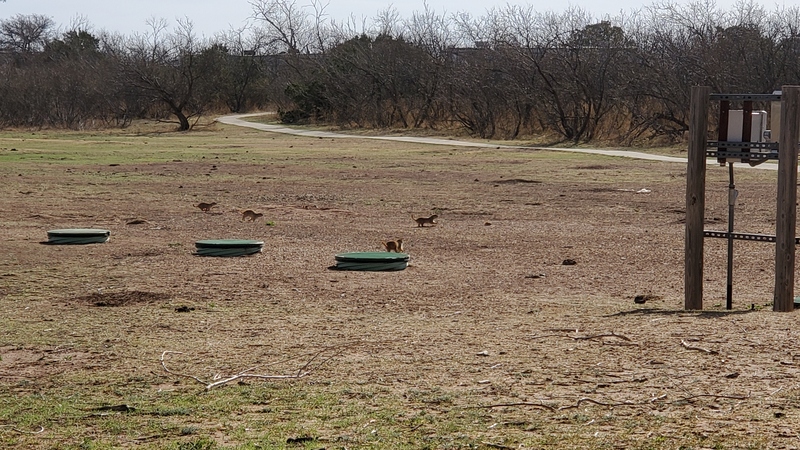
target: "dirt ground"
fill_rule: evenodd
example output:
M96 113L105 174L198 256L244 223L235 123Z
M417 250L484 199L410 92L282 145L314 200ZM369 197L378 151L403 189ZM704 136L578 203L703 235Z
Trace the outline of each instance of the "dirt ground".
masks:
M114 163L85 153L60 154L59 143L36 136L1 135L0 227L3 240L0 262L0 393L6 406L26 396L71 385L101 393L109 404L129 403L144 393L203 387L185 374L207 381L254 367L253 373L292 374L308 368L308 377L285 382L312 390L325 383L350 387L351 401L368 411L384 397L408 417L424 409L435 418L418 426L402 426L375 419L368 428L312 419L317 448L393 448L395 440L371 441L361 433L390 428L413 448L426 437L429 448L800 448L800 334L795 313L772 313L773 244L736 242L734 311L725 311L725 241L706 239L704 312L683 311L685 165L554 152L328 140L273 135L223 126L196 133L114 137L127 146L147 142L150 157L128 160L111 145L93 141ZM774 234L776 173L741 169L738 173L737 231ZM406 271L361 272L329 270L337 253L380 250L382 241L403 237L411 261ZM66 434L58 420L25 424L6 414L0 416L0 434L7 443L55 448L87 437ZM264 240L263 253L247 257L215 258L192 256L195 240L223 238ZM708 173L707 228L726 229L727 171L712 167ZM108 243L79 246L42 245L48 229L88 227L111 230ZM218 445L236 445L256 438L257 430L235 435L205 423ZM436 226L417 227L412 216L440 215ZM136 447L136 431L129 430L114 445ZM253 222L241 221L243 208L265 214ZM199 202L218 202L208 213L193 206ZM249 411L239 411L226 421L247 421ZM468 422L458 422L459 414L474 414ZM270 382L248 378L250 387ZM441 427L449 419L459 426Z

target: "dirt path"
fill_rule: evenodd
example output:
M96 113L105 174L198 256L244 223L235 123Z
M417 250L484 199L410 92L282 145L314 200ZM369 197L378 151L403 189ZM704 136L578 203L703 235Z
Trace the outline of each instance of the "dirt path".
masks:
M506 148L540 150L557 151L562 151L620 157L686 164L687 158L658 155L626 150L592 149L541 147L511 146L485 142L474 142L449 139L402 136L362 136L310 130L303 130L269 124L250 122L242 119L265 114L263 113L252 113L250 114L243 114L222 116L217 119L220 123L257 129L263 131L296 135L298 136L315 137L385 140L426 144L489 148ZM777 163L765 163L758 166L741 165L737 167L771 170L777 170ZM718 165L715 161L709 159L708 165Z

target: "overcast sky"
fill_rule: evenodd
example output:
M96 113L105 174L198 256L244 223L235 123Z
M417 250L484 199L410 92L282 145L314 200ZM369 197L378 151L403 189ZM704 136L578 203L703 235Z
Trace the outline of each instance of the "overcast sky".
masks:
M51 17L58 26L66 28L79 16L92 26L94 31L104 30L126 34L148 31L147 22L150 18L165 19L172 25L179 19L187 18L192 22L197 33L209 37L220 31L243 26L254 12L249 0L7 0L0 3L0 20L9 18L18 14L41 14ZM549 0L517 0L490 2L483 0L428 0L427 5L437 13L469 12L474 16L481 16L493 6L501 7L508 4L531 5L539 11L565 11L569 4L582 7L598 17L608 14L613 15L652 4L653 0L572 0L568 3ZM330 0L326 12L332 18L341 21L353 15L358 19L365 18L370 19L390 6L396 9L402 17L410 17L413 12L424 10L425 0ZM716 4L723 9L729 9L737 0L717 0ZM769 0L756 0L770 10L774 9L777 2ZM296 5L303 6L309 4L310 0L296 0ZM677 0L676 3L684 3L690 0Z

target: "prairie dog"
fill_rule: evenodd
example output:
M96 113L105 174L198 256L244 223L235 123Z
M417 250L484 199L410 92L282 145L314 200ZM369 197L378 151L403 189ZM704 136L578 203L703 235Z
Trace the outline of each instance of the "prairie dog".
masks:
M426 223L427 224L435 225L438 223L434 220L439 217L438 216L437 214L434 214L429 217L421 217L415 218L413 215L411 216L414 221L416 221L418 227L424 227Z
M212 202L210 203L200 203L196 205L195 206L200 209L204 212L207 212L214 206L218 204L216 202Z
M245 221L245 220L254 221L258 218L262 217L264 213L256 213L255 211L251 210L246 210L242 212L242 220Z
M402 239L398 239L395 241L390 241L383 243L383 245L388 253L393 251L399 253L404 251L403 246L403 241Z

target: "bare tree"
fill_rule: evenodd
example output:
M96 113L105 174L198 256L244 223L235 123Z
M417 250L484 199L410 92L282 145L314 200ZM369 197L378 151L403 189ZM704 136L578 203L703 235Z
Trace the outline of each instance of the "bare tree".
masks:
M53 20L46 16L37 14L27 15L18 14L10 19L0 21L0 46L10 51L23 54L29 54L34 52L43 50L47 42L53 37L54 31L54 24Z
M254 9L255 18L264 25L260 31L269 45L279 44L283 51L291 54L310 53L315 40L314 25L316 21L308 10L298 6L296 0L254 0L250 2Z
M263 35L256 33L249 33L247 28L229 30L231 31L218 35L212 47L218 52L214 55L222 59L217 64L219 71L215 74L218 78L217 84L220 90L221 99L231 112L242 112L249 106L255 104L263 106L264 100L258 91L264 91L263 87L258 84L267 81L268 68L270 49L263 41Z
M219 70L219 66L214 66L213 50L196 37L191 22L187 20L179 21L176 30L170 33L164 20L150 20L149 24L151 28L150 32L142 35L135 35L126 41L123 48L118 49L117 60L121 67L122 83L136 87L141 94L152 101L163 106L178 120L179 130L189 130L192 125L190 119L200 117L215 101L215 92L211 83L213 70Z

